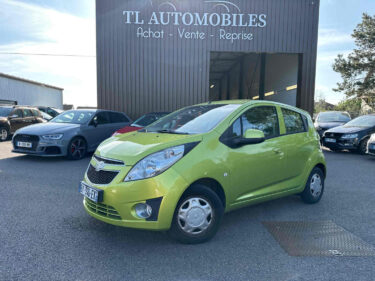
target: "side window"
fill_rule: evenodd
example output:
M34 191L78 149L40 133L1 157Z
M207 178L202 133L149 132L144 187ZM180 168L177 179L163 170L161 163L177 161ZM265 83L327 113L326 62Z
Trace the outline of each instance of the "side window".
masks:
M95 119L97 123L99 125L109 124L110 122L107 112L100 112L94 117L94 121Z
M25 109L23 110L24 114L24 117L32 117L33 115L30 109Z
M11 115L16 115L18 119L19 118L22 118L23 116L22 110L18 109L17 109L10 115L13 116Z
M258 106L260 107L251 108L241 116L241 119L243 128L242 133L246 132L246 130L251 129L255 129L263 131L266 138L271 138L279 136L279 124L278 120L277 111L275 107L271 106Z
M125 123L129 122L129 120L124 114L113 112L109 112L110 119L111 123Z
M32 112L35 117L40 117L40 115L38 111L34 109L32 109Z
M307 130L304 119L303 119L301 114L292 110L282 108L282 112L286 129L286 133L289 134L293 134L300 133L308 131Z

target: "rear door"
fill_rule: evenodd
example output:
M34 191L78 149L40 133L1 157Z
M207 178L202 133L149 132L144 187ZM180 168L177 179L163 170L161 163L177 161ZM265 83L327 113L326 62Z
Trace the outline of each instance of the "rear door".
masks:
M31 110L31 109L24 108L23 111L23 125L22 127L28 126L36 123L36 119L33 114Z
M316 144L314 140L309 135L309 131L307 118L298 112L287 108L281 107L281 111L283 120L285 125L285 133L282 137L286 151L286 168L285 172L288 178L288 179L292 180L302 174L310 155L316 148Z
M111 136L113 132L111 131L113 130L112 125L110 121L109 115L107 111L102 111L95 114L95 115L89 124L84 130L84 134L86 135L89 147L89 151L94 149L103 141ZM97 124L95 127L95 123Z

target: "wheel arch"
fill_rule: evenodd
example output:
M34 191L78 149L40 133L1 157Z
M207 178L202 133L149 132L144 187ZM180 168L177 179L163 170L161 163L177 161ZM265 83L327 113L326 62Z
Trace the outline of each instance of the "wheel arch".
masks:
M202 178L198 180L197 180L191 184L189 186L183 193L180 198L183 198L189 191L194 185L200 184L205 186L209 188L213 191L218 195L220 199L223 204L224 210L226 207L226 195L224 190L221 184L216 180L212 178Z
M314 168L318 168L322 170L323 172L324 178L326 178L327 174L327 170L325 165L322 163L317 164Z

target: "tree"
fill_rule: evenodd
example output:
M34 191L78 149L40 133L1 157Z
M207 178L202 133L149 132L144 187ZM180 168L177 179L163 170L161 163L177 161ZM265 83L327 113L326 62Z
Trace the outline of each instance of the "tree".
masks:
M365 13L362 15L362 23L358 24L352 35L355 40L356 48L346 58L341 54L336 58L333 67L334 71L340 73L343 80L342 82L337 84L339 86L333 91L342 92L349 98L364 98L372 104L375 100L375 16L371 16Z
M345 111L350 113L352 117L353 118L358 116L359 114L360 116L361 108L361 100L357 98L351 98L353 99L348 99L340 102L335 108L336 111Z

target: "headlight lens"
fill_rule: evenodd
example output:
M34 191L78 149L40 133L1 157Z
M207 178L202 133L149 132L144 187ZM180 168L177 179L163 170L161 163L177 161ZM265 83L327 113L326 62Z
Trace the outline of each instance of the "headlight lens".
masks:
M185 145L181 145L175 147L169 148L164 150L150 155L146 157L137 163L130 171L125 178L124 182L139 180L154 177L164 172L184 156L185 152Z
M44 135L41 137L45 140L58 140L62 139L63 135L64 134L53 134L49 135Z
M341 137L343 139L354 139L358 137L358 134L346 134Z

